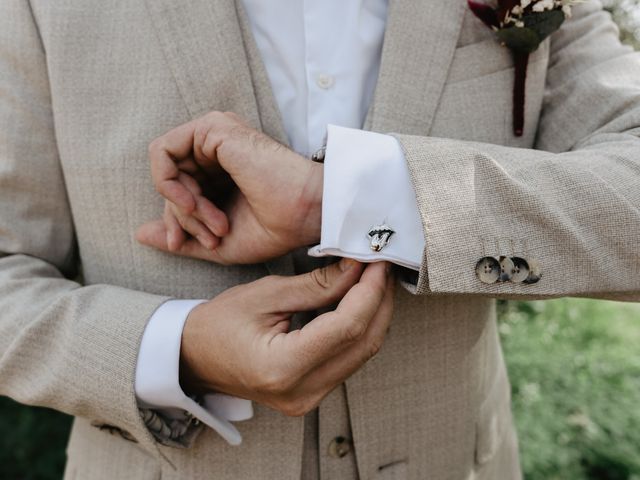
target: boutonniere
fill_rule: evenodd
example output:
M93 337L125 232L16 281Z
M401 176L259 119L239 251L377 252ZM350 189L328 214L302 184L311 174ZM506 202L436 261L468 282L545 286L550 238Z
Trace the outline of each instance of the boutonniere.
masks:
M474 14L496 33L498 40L512 52L514 60L515 72L515 78L513 96L513 128L515 136L522 136L524 127L525 87L529 57L547 37L559 29L565 19L571 16L571 6L584 0L497 0L497 4L493 5L477 0L468 0L468 4Z

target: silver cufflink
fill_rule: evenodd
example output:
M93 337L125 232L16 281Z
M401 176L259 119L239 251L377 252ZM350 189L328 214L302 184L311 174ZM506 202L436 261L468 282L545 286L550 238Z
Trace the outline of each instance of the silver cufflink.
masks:
M396 233L388 225L384 224L376 226L372 227L368 233L370 240L370 246L371 250L375 252L379 252L386 247L389 242L392 235Z

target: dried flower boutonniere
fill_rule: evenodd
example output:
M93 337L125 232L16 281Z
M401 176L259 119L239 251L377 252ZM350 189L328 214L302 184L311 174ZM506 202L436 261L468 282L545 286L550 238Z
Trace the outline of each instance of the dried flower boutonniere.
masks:
M536 50L547 37L559 29L565 19L571 16L571 6L584 0L497 0L497 6L492 6L479 0L468 0L469 7L480 20L495 31L500 42L511 50L514 58L515 76L513 99L513 127L515 136L522 136L524 127L525 88L529 55Z

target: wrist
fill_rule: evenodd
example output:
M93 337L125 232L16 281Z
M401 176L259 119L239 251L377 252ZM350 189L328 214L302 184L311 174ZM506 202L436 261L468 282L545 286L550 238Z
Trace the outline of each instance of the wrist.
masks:
M300 204L303 212L300 230L300 242L301 246L311 245L319 242L321 234L322 212L322 205L324 174L324 169L322 164L306 160L308 170L304 187L302 192Z
M203 337L201 324L202 310L205 308L206 302L195 307L189 314L183 328L180 351L179 382L182 389L187 395L196 394L203 394L211 391L206 382L203 378L198 365L200 359L199 351Z

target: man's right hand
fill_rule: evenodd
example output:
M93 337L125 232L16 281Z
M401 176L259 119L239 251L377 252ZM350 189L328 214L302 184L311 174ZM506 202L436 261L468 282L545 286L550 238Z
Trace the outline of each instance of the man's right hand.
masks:
M166 200L163 219L149 222L139 228L135 238L143 244L171 253L226 264L255 264L282 256L300 247L318 243L320 239L323 183L323 167L301 156L262 133L250 127L234 113L212 112L204 116L173 129L151 143L149 151L152 177L157 190Z
M367 362L381 347L392 317L394 283L388 263L376 263L365 266L352 260L343 260L337 264L302 275L291 277L270 276L226 291L212 300L197 307L190 314L183 330L181 356L181 384L187 392L219 392L255 401L291 416L303 415L318 405L323 398ZM314 310L338 303L336 310L320 315L300 330L288 332L290 319L294 312Z

